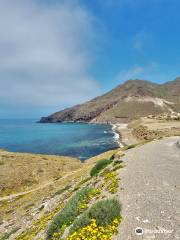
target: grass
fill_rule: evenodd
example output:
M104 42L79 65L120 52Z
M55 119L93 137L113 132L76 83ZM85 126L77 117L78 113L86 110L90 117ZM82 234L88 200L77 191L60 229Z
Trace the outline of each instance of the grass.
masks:
M38 154L19 153L7 152L4 151L3 154L0 150L1 155L0 160L1 175L0 184L2 186L1 196L25 191L30 190L46 183L54 180L72 172L73 171L81 169L83 165L79 160L74 158L68 157Z
M17 238L16 236L16 240L33 240L36 235L41 231L45 229L47 226L49 221L53 218L56 213L60 211L61 208L62 210L63 204L59 204L54 210L48 213L43 215L40 219L36 219L31 226L27 231L23 231Z
M139 145L137 144L132 144L127 146L126 146L122 148L122 150L126 150L134 148Z
M113 162L113 166L115 166L119 164L122 164L124 162L121 160L116 160Z
M117 192L118 191L119 181L117 173L114 171L112 171L108 173L104 176L104 181L103 185L106 186L106 190L110 193L113 194Z
M114 167L112 170L113 171L117 171L119 169L123 168L124 166L120 164L115 166Z
M67 190L72 186L68 185L66 186L65 187L60 189L54 193L54 196L59 195L66 191Z
M98 155L88 159L88 160L84 163L88 165L90 164L94 164L100 160L105 159L110 159L111 157L114 158L114 156L115 156L117 152L119 152L120 149L114 149L116 150L111 150Z
M0 161L0 165L4 165L5 164L4 161Z
M113 160L111 159L103 159L99 161L95 164L95 166L91 169L90 173L91 177L96 176L97 176L100 171L104 169L107 165L111 164Z
M141 146L147 143L153 141L151 140L143 140L139 142L134 144L128 145L124 147L121 148L121 151L125 151L129 149L135 148L136 147Z
M78 183L74 188L73 190L74 192L78 190L79 188L80 190L80 187L91 179L91 177L87 177L85 178Z
M16 228L12 230L8 233L5 233L0 239L1 240L8 240L11 235L18 231L18 228Z
M92 188L88 187L84 187L79 191L68 201L63 210L56 215L51 224L48 230L47 237L47 239L52 239L54 234L55 233L57 232L64 226L70 225L79 214L78 207L80 203L81 202L89 195L92 190Z
M47 181L47 178L54 181L53 183L35 193L35 192L21 196L6 205L0 206L2 215L11 219L12 217L11 208L18 216L18 220L17 225L22 222L32 209L30 207L36 206L36 202L38 202L46 197L62 194L65 190L65 186L71 184L73 188L74 185L80 189L86 185L92 185L94 190L95 186L92 184L96 179L89 176L89 173L93 166L97 161L97 159L81 164L80 160L63 158L55 156L49 156L49 158L39 155L12 153L7 153L5 152L1 160L6 163L0 167L4 170L6 166L10 176L7 177L7 170L1 181L10 185L4 187L10 187L15 185L15 193L24 190L24 186L31 185L31 176L25 176L26 169L30 169L36 173L40 172L36 179L38 182L33 184L35 188L37 184L40 185ZM77 190L70 189L67 194L63 194L62 199L63 197L62 203L55 203L50 212L44 214L39 210L42 210L44 206L39 207L37 217L38 220L26 229L23 232L18 239L32 239L42 230L47 232L57 215L61 215L66 207L66 206L76 194ZM78 201L77 207L73 214L78 208L78 214L71 223L67 222L67 227L71 225L74 220L87 210L91 203L93 203L98 200L93 196L87 204L87 208L83 209L84 206L78 204L84 203L83 199ZM111 164L110 160L115 161L113 153L118 152L114 150L103 154L109 154L106 156L104 155L98 156L98 160L107 159ZM54 180L57 175L61 177L67 173L75 171L66 178L61 180L55 181ZM16 169L15 176L11 173L13 159L15 162ZM21 175L21 185L16 185L15 177ZM12 229L16 228L15 224L10 228ZM12 182L8 182L10 177ZM4 236L8 239L8 234ZM44 172L39 171L43 168ZM104 168L102 172L107 169L109 168ZM7 195L6 191L4 195Z
M114 160L116 156L116 153L115 153L108 159L113 160Z
M71 228L70 229L70 233L72 233L90 224L91 220L94 219L96 220L97 225L101 226L105 226L111 224L114 219L120 217L121 210L121 206L118 200L114 199L106 199L108 200L103 200L99 201L93 205L90 209L83 213L80 217L75 220Z

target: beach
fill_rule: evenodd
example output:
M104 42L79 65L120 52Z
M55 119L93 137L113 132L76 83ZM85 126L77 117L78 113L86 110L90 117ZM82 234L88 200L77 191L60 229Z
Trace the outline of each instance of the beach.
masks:
M115 135L114 136L114 137L117 141L120 147L121 147L132 144L136 143L137 141L132 134L130 129L128 128L128 124L124 123L118 123L116 124L111 124L112 126L112 130L113 130Z

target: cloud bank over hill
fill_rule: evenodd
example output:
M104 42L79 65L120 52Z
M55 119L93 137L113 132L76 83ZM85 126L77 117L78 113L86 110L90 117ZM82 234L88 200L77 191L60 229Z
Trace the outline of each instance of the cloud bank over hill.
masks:
M96 48L96 40L95 19L91 14L76 1L61 1L56 4L47 4L33 0L29 1L17 0L12 0L8 1L0 1L0 74L0 81L1 85L0 92L0 100L1 106L23 105L27 107L46 107L65 104L73 104L95 96L99 93L99 86L95 79L89 73L89 69L94 61L94 52Z

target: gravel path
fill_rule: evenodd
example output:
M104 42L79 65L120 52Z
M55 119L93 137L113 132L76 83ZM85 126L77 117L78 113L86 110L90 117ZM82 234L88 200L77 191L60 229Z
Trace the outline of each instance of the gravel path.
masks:
M121 201L123 210L122 212L123 218L119 231L119 235L114 238L116 240L129 240L144 239L149 240L153 239L160 240L164 240L168 239L173 240L180 239L180 149L177 142L180 142L180 137L172 137L152 142L136 148L128 150L123 160L125 163L126 167L119 171L121 180L120 182L119 199ZM144 233L141 235L136 235L134 230L138 227L142 227Z

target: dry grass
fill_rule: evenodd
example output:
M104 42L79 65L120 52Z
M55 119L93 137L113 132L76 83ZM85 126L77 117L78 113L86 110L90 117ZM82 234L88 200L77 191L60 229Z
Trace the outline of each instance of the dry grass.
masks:
M180 122L178 121L157 120L156 119L141 118L141 120L139 121L133 121L129 126L132 130L133 135L139 140L149 140L161 138L163 137L178 136L180 135Z
M73 186L79 182L88 174L90 167L82 164L82 167L73 172L68 173L65 178L56 180L51 184L43 188L38 190L12 199L13 200L0 201L0 213L1 211L0 220L0 233L4 233L6 229L1 229L1 223L3 220L11 223L8 228L8 232L13 228L19 227L21 230L25 227L23 222L30 222L34 220L33 213L37 212L36 217L42 214L46 210L41 208L42 204L46 202L51 202L50 209L55 207L58 203L60 195L54 195L58 190L68 185Z
M93 167L93 164L102 159L107 159L111 158L114 154L118 153L120 149L114 149L116 150L112 150L108 151L96 156L89 159L84 163L87 165L92 165Z
M36 217L44 213L45 209L41 208L44 202L52 201L51 208L55 207L62 195L55 195L56 192L68 185L72 187L76 185L80 182L84 182L84 179L89 178L89 172L97 161L104 158L110 158L119 151L118 149L110 151L104 153L90 159L86 162L82 163L77 159L66 157L43 155L39 155L19 153L15 153L4 151L0 151L0 175L1 197L10 195L16 193L32 190L32 192L4 201L0 201L0 237L7 229L9 233L11 229L17 228L24 229L24 222L34 221L33 213L36 213ZM7 227L3 228L1 224L3 220L12 223ZM44 184L49 183L48 186ZM39 190L35 188L40 187ZM66 192L62 194L66 194Z
M76 170L81 167L82 163L78 159L67 157L63 157L47 155L41 155L18 153L13 153L4 151L0 153L0 195L1 197L5 195L13 194L18 192L27 191L31 189L35 188L43 184L59 179L67 173Z

